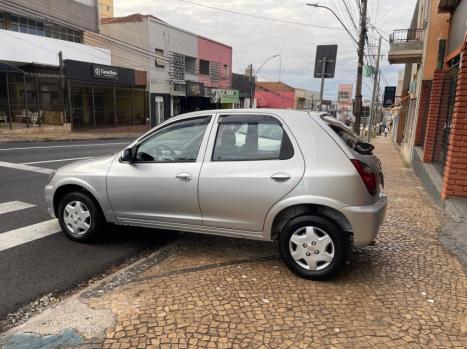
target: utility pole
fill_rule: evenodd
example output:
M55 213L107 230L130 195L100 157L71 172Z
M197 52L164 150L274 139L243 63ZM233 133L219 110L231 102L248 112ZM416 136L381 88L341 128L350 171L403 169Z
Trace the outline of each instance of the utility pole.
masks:
M249 101L250 106L248 107L253 108L253 95L254 97L253 90L253 67L251 63L248 68L249 72L249 97L250 103Z
M361 0L360 26L360 30L357 54L358 52L358 58L357 77L355 95L355 108L354 112L355 118L354 127L354 131L356 134L360 134L360 126L362 111L362 81L364 58L364 50L365 42L367 31L367 0Z
M377 103L377 97L379 93L379 68L381 49L382 38L380 35L378 46L378 50L376 60L376 64L374 76L373 93L372 97L372 101L369 118L368 127L368 137L367 139L369 143L371 140L372 121L373 123L375 119L376 121Z
M62 124L66 123L66 119L65 102L64 94L65 84L63 76L64 76L64 72L63 55L61 50L58 54L59 58L59 68L60 88L60 94L59 94L61 105L61 120ZM71 114L70 117L70 123L71 121ZM67 92L70 94L70 91Z

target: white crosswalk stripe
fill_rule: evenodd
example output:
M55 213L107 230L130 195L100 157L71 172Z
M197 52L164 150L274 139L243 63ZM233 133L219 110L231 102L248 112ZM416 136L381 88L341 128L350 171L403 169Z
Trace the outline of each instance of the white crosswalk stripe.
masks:
M0 252L26 243L51 235L58 233L60 231L60 227L57 219L52 219L47 221L46 221L21 228L5 232L0 234Z
M0 167L12 168L13 169L28 171L39 173L47 174L51 174L55 170L50 169L32 166L21 164L6 162L0 161Z
M21 210L33 207L37 206L36 205L19 201L12 201L8 202L0 203L0 214L4 214Z

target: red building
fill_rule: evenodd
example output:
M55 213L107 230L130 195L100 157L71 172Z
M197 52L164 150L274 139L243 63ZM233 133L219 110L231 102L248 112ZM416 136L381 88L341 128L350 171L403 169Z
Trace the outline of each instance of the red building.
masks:
M295 107L295 88L281 82L256 82L255 97L257 102L256 103L258 108L292 109Z

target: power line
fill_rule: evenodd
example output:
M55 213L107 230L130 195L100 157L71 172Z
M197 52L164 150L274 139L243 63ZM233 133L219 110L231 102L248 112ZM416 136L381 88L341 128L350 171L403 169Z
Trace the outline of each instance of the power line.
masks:
M346 1L344 0L342 0L342 1L344 5L345 9L347 12L350 18L351 22L351 23L356 30L358 31L358 29L356 23L352 14L348 6Z
M387 13L380 18L380 21L389 16L396 10L399 10L401 5L407 0L400 0L397 4L392 7Z
M281 23L298 25L307 27L325 29L340 30L344 29L337 27L332 27L316 25L301 22L297 22L289 20L283 20L275 18L256 15L248 13L235 11L204 4L186 0L178 0L181 2L190 4L201 7L208 8L214 10L220 11L243 16L270 21L278 22Z

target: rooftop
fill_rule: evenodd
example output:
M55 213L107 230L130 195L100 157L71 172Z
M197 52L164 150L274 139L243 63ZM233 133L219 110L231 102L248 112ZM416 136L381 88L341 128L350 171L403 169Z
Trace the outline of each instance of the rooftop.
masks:
M231 49L231 46L225 44L203 36L199 35L178 27L174 26L155 16L146 14L137 13L126 16L120 17L115 17L101 18L101 24L108 24L125 23L138 22L142 22L146 19L154 21L165 25L172 28L198 37L204 39Z

